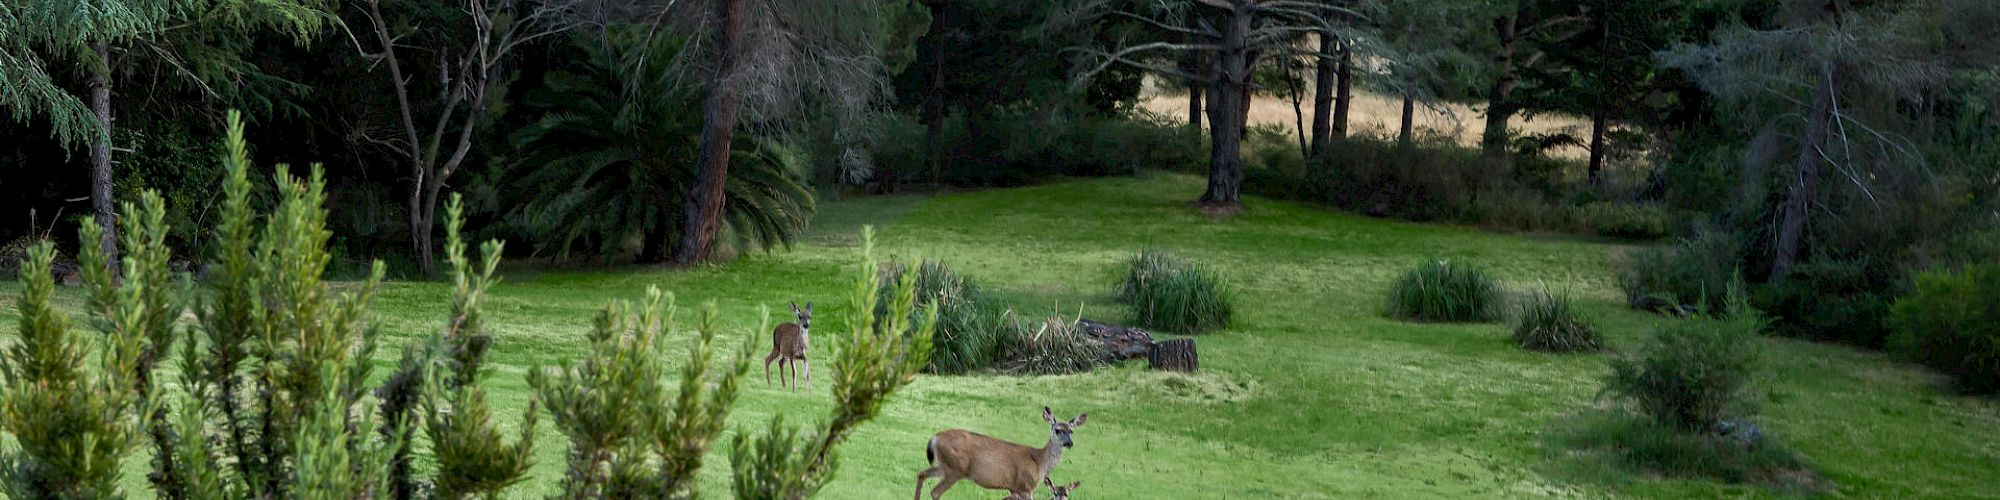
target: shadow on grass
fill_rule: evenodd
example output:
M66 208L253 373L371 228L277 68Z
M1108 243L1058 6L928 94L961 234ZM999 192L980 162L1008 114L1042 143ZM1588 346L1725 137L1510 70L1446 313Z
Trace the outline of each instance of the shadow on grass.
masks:
M1751 442L1707 433L1681 430L1629 412L1610 408L1593 408L1561 418L1545 438L1545 448L1556 455L1557 472L1577 480L1611 485L1662 478L1717 481L1731 485L1756 486L1777 494L1806 496L1835 492L1835 484L1820 475L1806 459L1768 434Z

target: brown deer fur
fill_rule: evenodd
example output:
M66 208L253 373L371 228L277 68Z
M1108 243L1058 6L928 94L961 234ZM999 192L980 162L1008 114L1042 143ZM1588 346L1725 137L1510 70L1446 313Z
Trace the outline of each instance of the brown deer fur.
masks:
M802 311L795 302L790 306L798 320L796 323L782 323L773 330L773 347L763 363L767 384L771 382L770 369L772 361L779 361L779 381L783 387L796 387L796 378L803 373L806 384L810 385L810 371L807 356L812 305L810 301ZM786 369L795 361L799 364L792 369L791 375L786 373Z
M1050 427L1050 437L1044 447L1036 448L1001 440L960 429L941 431L930 440L926 454L931 466L919 473L915 499L921 500L924 482L932 477L942 478L930 494L933 500L939 499L960 479L970 479L981 487L1009 491L1011 498L1028 498L1046 479L1050 471L1060 463L1064 450L1073 444L1070 434L1086 420L1088 414L1081 414L1067 422L1057 420L1046 406L1042 417Z

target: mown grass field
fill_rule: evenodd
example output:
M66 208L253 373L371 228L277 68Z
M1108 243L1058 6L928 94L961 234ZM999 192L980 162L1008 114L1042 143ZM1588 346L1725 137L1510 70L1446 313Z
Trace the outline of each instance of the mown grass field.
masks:
M752 332L760 305L777 315L787 300L816 302L816 331L838 331L862 224L876 224L883 257L943 259L1028 316L1062 312L1111 321L1127 320L1110 298L1116 265L1144 246L1164 248L1213 266L1229 278L1237 301L1237 322L1230 330L1198 338L1203 372L1192 376L1152 373L1138 363L1083 375L1046 377L922 376L842 449L839 477L821 496L832 500L909 497L930 433L957 426L1036 445L1047 437L1039 408L1051 405L1061 417L1091 413L1054 478L1085 482L1075 498L1475 498L1555 496L1709 497L1772 494L1757 487L1636 476L1546 445L1543 435L1567 416L1595 404L1605 355L1544 355L1515 349L1501 324L1449 325L1399 323L1381 316L1382 294L1398 273L1430 257L1484 266L1516 291L1545 287L1569 293L1617 349L1632 349L1659 317L1623 311L1607 265L1616 244L1559 237L1504 235L1459 228L1385 221L1253 198L1242 216L1214 220L1187 208L1203 181L1189 176L1155 175L929 197L876 197L829 203L811 234L795 248L690 270L623 269L597 272L509 272L487 306L489 328L497 336L487 381L499 414L512 426L529 399L524 372L580 355L591 313L612 299L638 299L652 283L678 294L684 319L701 301L717 301L732 338L767 348L768 332ZM1805 455L1845 495L1863 497L2000 497L2000 404L1951 394L1935 376L1875 353L1780 339L1763 340L1770 366L1759 387L1765 428ZM425 336L445 319L448 289L442 283L392 283L375 304L386 342L377 375L387 372L399 346ZM797 423L821 418L829 405L822 362L813 392L790 392L766 385L755 367L731 428L757 431L775 414ZM512 495L538 498L554 489L566 443L544 417L535 476ZM703 488L711 497L728 498L726 452L716 452L703 470ZM18 283L0 283L0 333L16 330ZM966 482L946 498L1000 497ZM142 491L143 453L133 453L131 491ZM829 360L831 342L815 340L813 359ZM678 351L690 336L683 331L669 345ZM75 289L64 291L69 305L81 301Z

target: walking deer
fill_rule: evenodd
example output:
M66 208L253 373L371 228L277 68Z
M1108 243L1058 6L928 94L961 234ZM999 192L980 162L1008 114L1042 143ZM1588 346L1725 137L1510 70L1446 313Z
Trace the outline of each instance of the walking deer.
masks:
M772 361L779 361L779 380L782 386L789 387L796 386L796 377L803 373L806 384L810 385L810 371L807 359L809 330L811 322L812 303L808 302L802 311L795 302L790 304L798 321L779 324L773 331L773 345L763 364L768 385L771 381L770 368ZM795 361L799 364L792 368L791 381L788 385L786 369Z
M933 477L942 478L931 493L932 500L938 500L959 480L968 478L981 487L1010 491L1010 498L1028 499L1042 483L1046 483L1049 472L1060 463L1064 450L1073 446L1072 431L1085 423L1088 413L1080 414L1070 421L1058 421L1046 405L1042 416L1052 432L1045 446L1039 449L993 438L961 429L946 430L938 433L929 441L926 452L930 467L918 473L915 500L921 500L925 481Z

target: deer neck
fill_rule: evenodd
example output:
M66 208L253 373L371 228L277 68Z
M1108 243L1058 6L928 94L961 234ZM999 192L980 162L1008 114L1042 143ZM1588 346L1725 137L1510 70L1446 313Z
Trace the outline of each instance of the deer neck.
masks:
M1056 467L1060 462L1065 449L1062 445L1059 436L1052 435L1046 445L1039 450L1035 458L1040 468L1039 472L1041 477L1046 477L1049 471Z

